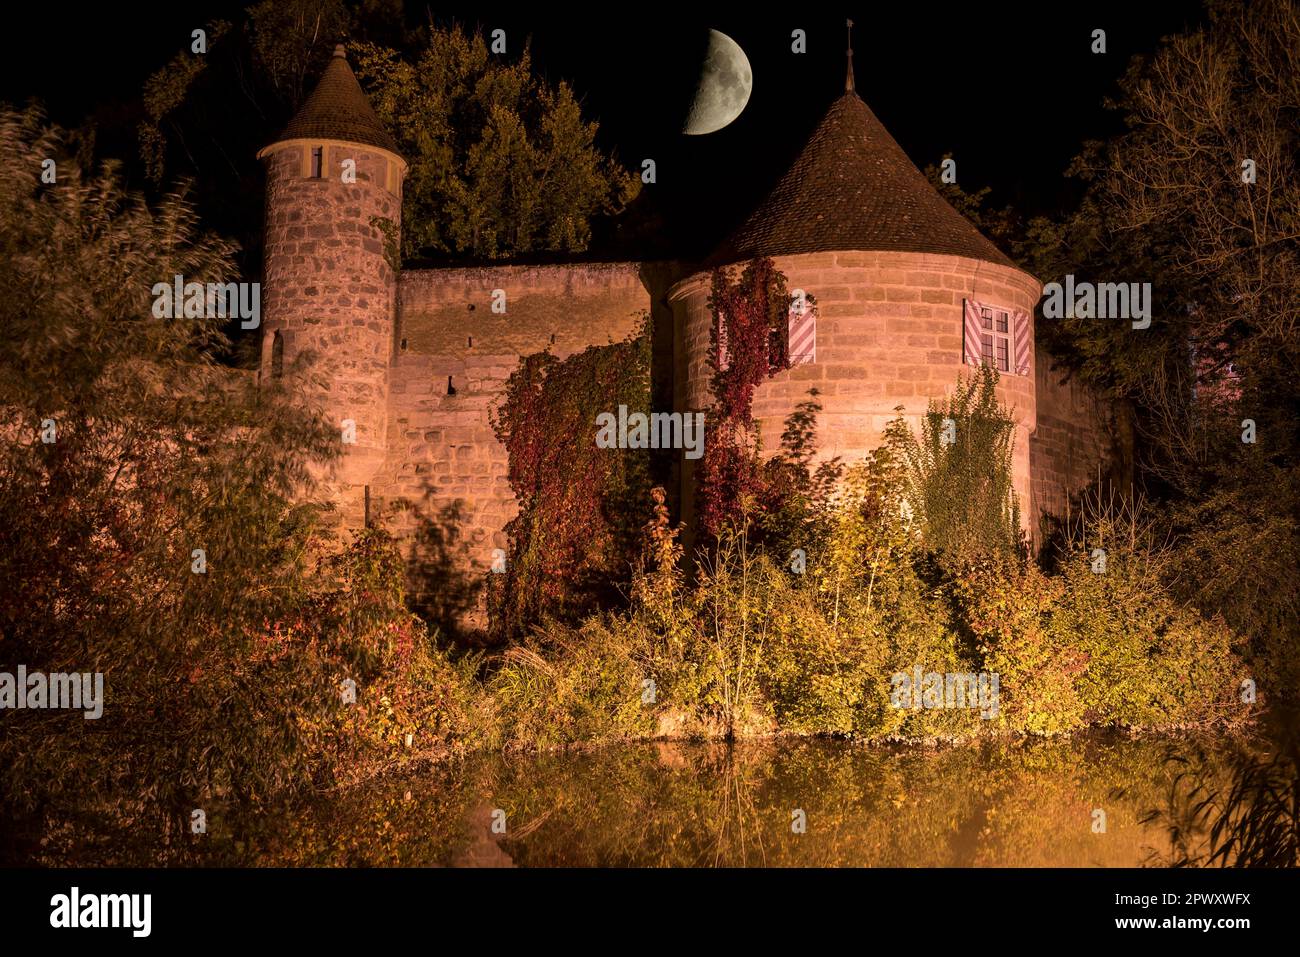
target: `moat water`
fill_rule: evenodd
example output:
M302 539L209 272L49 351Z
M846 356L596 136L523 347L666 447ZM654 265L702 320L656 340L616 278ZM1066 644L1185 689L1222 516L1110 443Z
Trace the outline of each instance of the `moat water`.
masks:
M1193 754L1191 740L1093 735L1064 741L1006 741L945 748L882 747L821 740L782 740L737 744L646 743L539 755L491 755L451 762L418 776L391 778L306 811L276 817L243 852L253 863L331 866L916 866L1140 866L1170 849L1167 831L1161 822L1141 823L1148 813L1165 807L1176 768L1168 759Z

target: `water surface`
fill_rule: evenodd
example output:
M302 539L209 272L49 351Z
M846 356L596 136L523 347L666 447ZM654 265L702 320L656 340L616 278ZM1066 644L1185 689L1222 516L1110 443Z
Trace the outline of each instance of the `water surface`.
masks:
M866 746L827 740L782 740L737 744L645 743L539 755L487 755L446 764L419 776L392 779L272 821L250 851L262 863L314 865L497 866L1026 866L1137 866L1169 845L1163 827L1139 822L1148 810L1164 806L1173 774L1168 755L1184 748L1178 740L1091 734L1062 741L1003 741L942 748Z

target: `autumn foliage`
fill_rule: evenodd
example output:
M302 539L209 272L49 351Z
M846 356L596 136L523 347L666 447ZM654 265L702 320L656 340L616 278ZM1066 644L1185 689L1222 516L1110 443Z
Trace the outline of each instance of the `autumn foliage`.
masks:
M714 403L706 415L707 439L698 475L697 496L700 526L706 535L715 538L741 515L746 503L762 495L763 486L759 458L759 436L752 415L753 392L768 376L789 366L785 331L790 305L785 278L770 258L757 258L746 265L735 280L726 268L713 271L710 307L714 316L709 355Z
M637 531L648 513L648 465L644 451L600 448L596 443L596 416L625 404L632 412L649 408L649 335L645 332L621 343L592 348L563 360L547 352L526 357L508 381L504 398L494 415L493 426L509 455L508 478L520 510L506 528L509 545L505 572L489 578L489 609L496 638L516 637L547 616L568 621L618 597L618 586L628 580L628 559L634 554Z

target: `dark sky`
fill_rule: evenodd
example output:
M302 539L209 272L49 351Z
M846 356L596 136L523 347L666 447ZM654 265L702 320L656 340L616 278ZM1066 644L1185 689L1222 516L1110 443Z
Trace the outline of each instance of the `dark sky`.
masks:
M717 236L756 203L790 162L825 109L844 87L844 17L853 17L857 90L920 167L953 151L963 187L993 186L995 202L1013 204L1028 214L1051 212L1069 198L1061 173L1082 142L1116 130L1119 122L1101 106L1132 54L1150 52L1160 37L1195 24L1204 17L1199 3L1170 0L1031 5L850 2L832 6L793 3L785 13L760 3L670 5L653 0L629 5L487 4L433 7L434 19L505 29L512 46L530 37L535 62L551 80L567 79L579 94L588 116L601 122L601 142L632 168L653 157L668 210L702 210L701 230ZM0 67L0 99L13 103L39 96L57 121L70 126L93 114L101 124L100 149L107 153L130 151L143 80L188 43L190 30L217 16L239 19L242 3L200 2L189 5L83 7L72 25L43 4L18 5L7 11L9 40ZM682 137L680 91L697 76L699 40L709 26L728 34L746 51L754 70L754 89L748 108L732 126L706 137ZM792 54L790 35L796 27L808 31L808 53ZM1090 53L1091 31L1106 29L1108 53ZM408 18L422 20L425 4L409 4Z

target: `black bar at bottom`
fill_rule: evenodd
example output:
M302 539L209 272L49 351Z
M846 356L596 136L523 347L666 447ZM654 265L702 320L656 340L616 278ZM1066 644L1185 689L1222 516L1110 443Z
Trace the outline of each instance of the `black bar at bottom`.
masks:
M30 939L120 939L127 947L148 942L275 943L349 948L409 937L459 947L475 940L494 948L513 940L534 947L542 941L603 941L664 947L713 941L733 949L746 941L769 945L791 934L803 942L843 940L846 932L863 945L963 944L983 949L989 932L1014 940L1017 934L1052 932L1058 940L1206 941L1218 947L1271 938L1293 929L1300 882L1296 871L1164 870L664 870L216 870L68 870L0 871L0 919L7 945ZM69 923L73 887L84 916L120 914L118 927L53 927L51 921ZM149 895L148 936L140 936L144 898L117 898L101 907L105 895Z

